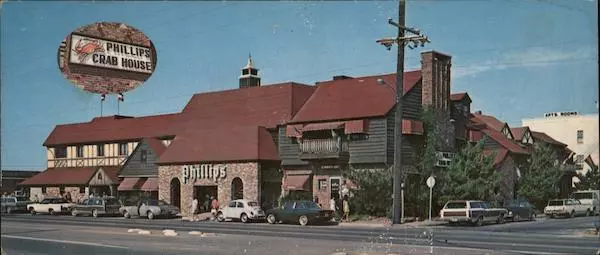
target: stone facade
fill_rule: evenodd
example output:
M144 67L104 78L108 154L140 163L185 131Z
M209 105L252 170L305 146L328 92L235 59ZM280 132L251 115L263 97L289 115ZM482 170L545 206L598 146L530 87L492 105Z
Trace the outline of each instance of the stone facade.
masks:
M183 176L183 165L171 165L159 166L158 170L159 186L159 199L163 200L171 204L176 204L171 199L171 181L176 178L180 184L180 209L182 214L187 216L191 215L191 203L193 199L194 186L217 186L217 198L221 207L231 200L231 195L232 191L231 186L234 178L241 178L243 185L243 198L260 202L260 164L256 162L251 162L247 163L217 164L212 165L216 167L222 166L226 167L226 177L215 180L211 179L198 179L194 182L191 178L188 183L184 183Z
M60 187L46 187L46 193L42 193L40 188L31 188L30 200L34 200L36 195L38 196L38 200L49 197L63 197L60 191ZM64 187L64 192L69 192L71 195L71 200L74 202L79 202L86 198L87 194L85 188L75 187ZM83 191L80 190L83 189Z
M511 156L507 156L503 162L496 168L501 174L501 179L500 183L499 192L503 201L507 202L513 198L515 193L515 186L517 179L516 168L516 164L514 160Z

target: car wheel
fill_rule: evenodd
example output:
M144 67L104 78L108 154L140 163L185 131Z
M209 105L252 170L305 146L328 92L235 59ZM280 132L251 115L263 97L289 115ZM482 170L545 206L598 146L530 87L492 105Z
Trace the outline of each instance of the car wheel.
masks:
M305 215L303 215L299 217L298 221L301 226L305 226L307 225L309 221L307 216Z
M55 213L53 209L49 209L49 211L48 211L50 215L55 215Z
M123 214L124 218L128 219L128 218L132 217L131 216L129 212L125 210L124 212L123 210Z
M515 222L520 221L520 216L517 212L517 214L514 214L512 218L512 221Z
M6 211L8 213L6 214L11 214L13 209L10 207L8 207Z
M497 219L496 223L499 224L504 224L505 222L504 214L500 214L500 215Z
M589 208L586 212L585 216L588 217L592 215L592 213L590 209Z
M217 221L220 222L224 222L225 220L225 218L222 212L218 212L217 217Z
M553 219L555 218L555 215L554 214L550 214L550 218Z
M92 216L95 218L99 217L98 216L98 211L94 209L92 212Z
M249 221L249 219L246 213L242 213L240 217L241 222L246 223L250 222Z
M536 215L535 213L531 213L529 217L530 222L531 221L535 221Z
M35 209L32 207L33 208L29 208L29 211L31 215L36 215Z
M572 211L571 212L569 216L570 218L574 218L575 216L575 211L574 210Z
M150 221L151 220L155 218L155 216L152 211L148 211L147 213L147 217Z
M72 210L71 213L71 215L75 217L78 216L77 211L76 210Z
M273 224L277 223L277 220L275 215L273 214L269 214L267 217L267 222L271 224Z
M483 217L481 216L479 217L478 217L476 221L475 220L474 225L478 227L483 225Z

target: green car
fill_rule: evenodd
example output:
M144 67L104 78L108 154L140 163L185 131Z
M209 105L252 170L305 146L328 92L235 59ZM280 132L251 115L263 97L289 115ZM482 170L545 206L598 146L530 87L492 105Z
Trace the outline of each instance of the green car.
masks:
M306 200L299 200L295 201L289 201L284 203L281 207L268 210L266 214L268 223L273 224L280 222L287 223L298 223L303 226L304 226L310 223L325 223L331 221L334 212L331 210L325 210L319 207L315 202Z

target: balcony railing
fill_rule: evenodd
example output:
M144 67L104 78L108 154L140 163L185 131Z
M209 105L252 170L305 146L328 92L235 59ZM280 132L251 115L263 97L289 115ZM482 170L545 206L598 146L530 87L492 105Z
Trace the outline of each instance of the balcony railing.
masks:
M314 159L335 158L339 158L347 154L348 150L348 146L347 142L342 141L340 145L336 139L304 139L300 144L300 153L302 159Z
M76 158L57 158L48 160L48 168L67 167L82 167L105 166L119 166L124 164L128 156L111 156L109 157L98 157Z

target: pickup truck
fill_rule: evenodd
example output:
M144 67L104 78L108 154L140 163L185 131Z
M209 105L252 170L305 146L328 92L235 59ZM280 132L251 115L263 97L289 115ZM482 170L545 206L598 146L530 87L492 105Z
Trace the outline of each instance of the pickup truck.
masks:
M440 212L440 220L447 221L452 225L462 222L467 222L476 226L480 226L487 222L494 222L501 224L505 222L505 218L508 212L505 208L492 208L487 202L476 200L456 200L452 201L448 201Z
M586 215L589 211L588 206L581 204L580 200L572 199L555 199L549 201L547 206L545 208L543 212L551 218L556 218L554 217L559 216L574 217L580 215Z
M47 213L51 215L54 215L63 213L67 213L71 211L75 204L70 202L63 198L44 198L40 203L34 203L27 205L28 211L33 215L40 213Z

